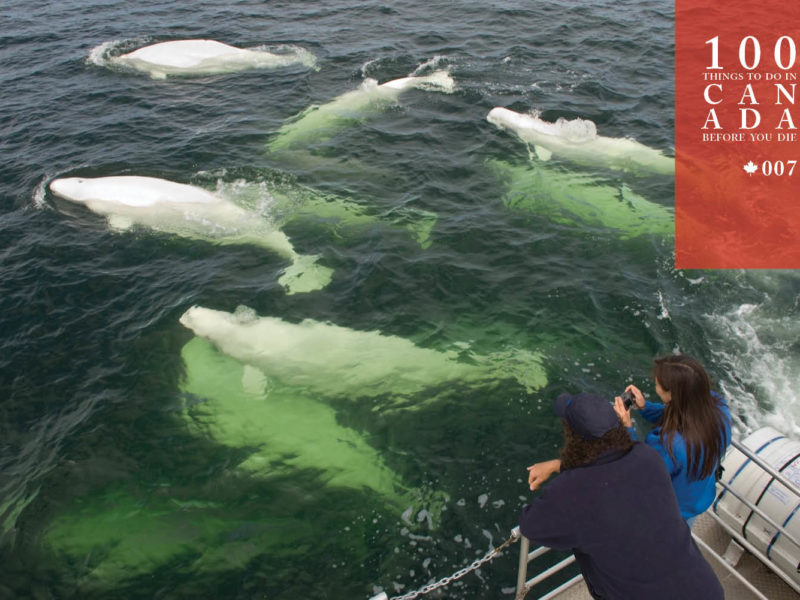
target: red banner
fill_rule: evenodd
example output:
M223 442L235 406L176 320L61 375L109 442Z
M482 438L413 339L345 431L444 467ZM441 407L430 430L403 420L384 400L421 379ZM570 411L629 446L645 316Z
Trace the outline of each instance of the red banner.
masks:
M800 4L790 0L753 2L738 0L676 0L675 100L676 144L675 248L676 268L800 268L800 111L794 101L800 98Z

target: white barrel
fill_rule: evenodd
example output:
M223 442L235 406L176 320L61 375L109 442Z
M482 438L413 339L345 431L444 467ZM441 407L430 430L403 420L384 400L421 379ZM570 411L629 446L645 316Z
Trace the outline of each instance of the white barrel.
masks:
M797 492L800 488L800 442L788 438L772 428L763 427L744 439L741 444L796 486L796 490L789 489L743 453L731 446L722 462L724 469L722 479L740 496L756 506L774 522L783 527L788 536L769 523L729 491L718 485L718 495L712 508L729 527L741 535L770 560L774 566L800 584L800 548L796 542L800 543L800 498Z

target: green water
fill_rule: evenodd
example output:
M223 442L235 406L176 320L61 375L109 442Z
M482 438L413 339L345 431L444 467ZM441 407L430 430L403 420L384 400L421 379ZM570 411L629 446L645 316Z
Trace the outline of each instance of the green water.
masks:
M525 466L556 454L561 432L550 405L559 391L592 389L611 396L632 381L652 396L649 372L652 356L678 349L698 356L730 401L738 433L767 423L796 435L800 279L794 272L679 272L672 267L673 178L578 164L556 154L544 162L524 142L485 120L493 107L594 122L603 137L634 139L669 156L673 151L672 7L659 3L436 4L202 2L183 7L154 0L137 3L11 3L0 17L0 125L0 449L0 599L367 598L380 589L397 595L459 570L505 539L528 498ZM312 257L331 279L289 295L282 279L293 261L257 244L222 245L148 227L112 231L103 217L49 194L48 183L57 177L148 176L203 187L246 209L259 229L284 233L299 256ZM300 48L316 59L272 69L161 79L118 68L110 59L150 42L203 38L281 53ZM290 341L308 333L307 344L277 352L271 338L224 336L211 343L183 326L179 319L194 305L234 314L240 306L285 325ZM446 598L498 598L516 581L516 555L511 552L448 587ZM369 84L449 72L454 89L416 87L374 102L340 103ZM277 142L311 114L292 145Z

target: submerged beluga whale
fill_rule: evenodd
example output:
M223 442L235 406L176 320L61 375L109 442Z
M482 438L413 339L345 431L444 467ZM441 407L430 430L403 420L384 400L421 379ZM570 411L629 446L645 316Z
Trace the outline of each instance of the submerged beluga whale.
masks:
M368 111L385 108L395 103L403 92L416 88L451 93L455 90L455 82L446 70L438 70L426 75L404 77L388 81L382 84L373 79L366 79L358 89L347 92L322 105L310 107L282 126L268 144L270 150L274 152L295 147L304 147L310 141L324 139L331 136L335 131L364 118Z
M279 280L290 294L320 289L330 282L332 270L316 263L316 256L298 254L285 234L256 212L247 210L216 194L198 187L157 178L137 176L112 176L95 178L75 177L54 179L48 187L54 195L69 201L82 204L94 212L106 217L110 228L123 231L134 226L142 226L153 230L195 239L201 239L220 244L250 244L266 248L291 261L291 265L285 269Z
M570 120L560 119L553 123L545 121L534 115L518 113L507 108L495 107L487 114L487 120L499 128L514 133L523 141L533 146L536 156L545 162L555 155L583 165L606 167L639 173L645 172L666 175L674 175L674 159L656 150L629 138L611 138L598 135L593 121L581 119Z
M363 561L369 551L364 542L373 527L371 519L342 529L342 499L360 506L374 507L408 529L436 528L448 495L426 484L415 488L388 466L381 453L369 444L369 436L339 423L334 409L295 390L267 381L257 370L217 351L209 341L193 336L180 351L185 367L180 383L179 403L163 410L178 413L178 422L194 439L213 441L213 453L195 460L214 460L214 453L221 452L226 458L223 472L203 461L203 475L192 481L171 481L159 472L157 485L116 483L66 502L48 524L41 545L57 556L79 565L74 573L76 588L85 595L116 591L121 584L167 567L171 573L198 575L246 569L253 559L285 556L300 547L319 548L321 539L347 536L349 561ZM330 516L318 523L302 516L322 510Z
M486 165L505 185L504 204L510 209L536 213L558 223L611 231L623 239L644 235L672 236L674 232L674 213L671 207L661 205L646 199L624 184L608 181L586 173L574 173L536 162L520 166L497 160L489 160Z
M317 60L309 51L299 48L292 48L290 52L277 54L261 49L242 49L213 40L201 39L189 39L163 42L146 46L126 54L108 59L109 64L126 67L149 74L152 78L163 79L169 76L185 76L227 73L260 68L277 68L298 63L312 68Z
M445 384L465 386L491 385L504 378L514 378L530 391L543 387L547 380L541 356L535 352L515 351L513 356L499 352L496 356L469 356L469 360L462 360L461 353L453 350L445 351L421 347L407 339L374 331L362 331L310 319L295 324L275 317L259 317L250 309L242 307L233 313L196 306L186 310L179 321L197 336L212 342L220 352L256 369L266 377L301 390L313 397L344 397L351 399L367 397L390 408L400 405L410 409L408 398L420 392L427 392L419 405L432 399L430 392Z
M263 373L220 352L207 340L195 336L180 351L186 369L180 388L186 397L202 403L201 410L183 410L182 415L193 435L209 436L216 442L232 448L250 449L246 459L237 465L235 472L262 479L289 476L300 471L314 473L315 487L328 486L376 493L382 501L396 510L398 516L410 507L431 509L442 502L444 496L433 491L409 488L399 475L388 467L379 452L367 443L367 436L337 422L336 410L294 389L266 379Z
M320 535L310 522L279 511L281 507L267 504L256 509L242 505L233 506L224 498L209 499L206 490L195 489L196 497L178 496L159 493L146 495L119 485L112 485L102 492L84 495L67 503L49 523L40 542L50 553L79 567L73 570L73 584L79 597L118 596L120 586L168 567L173 574L199 575L245 569L251 560L261 555L280 555ZM233 483L229 480L212 482L217 489L229 488ZM162 490L172 488L162 481Z

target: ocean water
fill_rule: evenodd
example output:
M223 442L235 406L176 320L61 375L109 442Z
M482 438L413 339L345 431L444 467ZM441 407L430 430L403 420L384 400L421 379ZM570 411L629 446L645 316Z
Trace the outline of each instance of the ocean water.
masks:
M255 2L10 2L0 14L0 556L0 598L368 598L381 589L397 596L461 569L506 539L528 497L525 466L555 455L561 434L550 403L560 390L618 393L631 381L653 395L649 372L653 356L679 350L699 357L732 404L738 435L767 424L794 436L800 433L798 396L800 276L790 271L675 271L671 236L653 222L673 205L672 177L575 163L566 155L544 160L517 138L485 120L496 105L554 120L586 118L607 138L632 138L671 157L673 150L673 5L655 1L617 2ZM333 272L324 288L290 295L279 281L288 259L255 244L225 245L141 227L116 232L99 215L52 195L47 186L55 177L153 176L217 191L289 237L295 249ZM114 65L114 58L148 43L201 38L283 54L304 50L316 60L265 69L160 79ZM242 327L258 316L280 319L298 336L311 321L324 325L334 348L313 337L304 349L273 353L267 374L195 337L178 319L194 305L237 314ZM447 587L442 598L500 598L515 584L515 549ZM324 107L344 94L410 75L423 77L441 70L450 74L454 89L413 88L395 97L342 102L326 117ZM427 364L404 373L394 347ZM637 202L650 208L648 220L629 220ZM290 148L278 144L286 130L301 132ZM270 339L257 338L256 355L274 347ZM361 371L373 374L355 386L344 385Z

